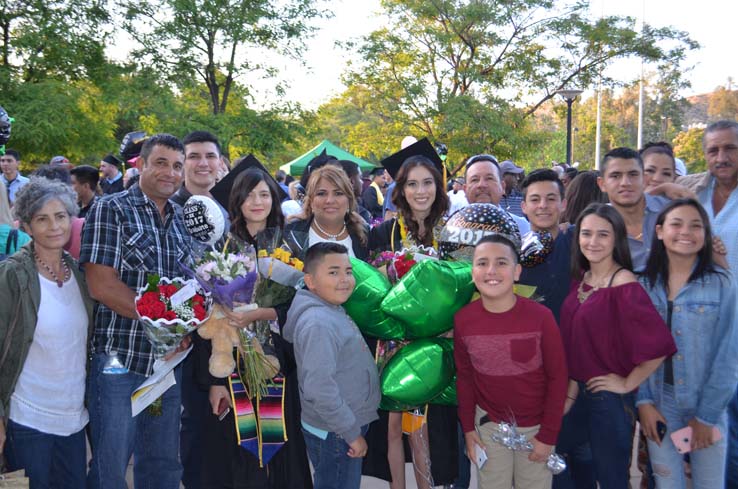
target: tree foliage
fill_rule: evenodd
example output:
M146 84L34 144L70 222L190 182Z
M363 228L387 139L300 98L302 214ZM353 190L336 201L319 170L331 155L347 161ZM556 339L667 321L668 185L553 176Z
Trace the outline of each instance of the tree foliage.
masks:
M35 82L48 78L71 80L87 78L99 79L103 74L100 69L105 67L104 44L106 33L104 28L110 19L104 0L0 0L0 67L5 85L13 78L26 82Z
M202 83L206 86L212 114L226 113L230 96L239 77L274 74L274 68L247 51L254 48L262 48L298 56L303 46L303 38L313 31L308 21L323 14L308 0L287 0L280 2L265 0L130 0L122 4L126 20L126 31L141 45L136 54L147 66L156 67L172 82L181 87ZM242 81L241 86L248 88L248 84Z
M738 120L738 91L720 86L715 89L710 98L708 106L708 115L711 120L720 120L724 119L733 120Z
M673 142L675 155L684 161L690 173L698 173L706 170L706 163L702 146L702 138L705 130L701 128L691 128L686 131L677 134Z
M607 17L591 21L587 16L587 2L555 2L551 0L514 0L503 2L480 2L471 0L385 0L381 3L390 19L388 25L364 38L357 46L363 60L345 75L346 84L364 86L377 100L376 104L390 107L394 117L417 134L468 146L463 151L500 149L501 155L531 142L525 135L523 121L534 114L562 88L571 86L590 87L606 66L615 60L638 55L647 62L678 66L686 51L697 46L686 34L671 28L645 27L642 32L635 31L635 21L631 18ZM614 81L604 78L605 85Z

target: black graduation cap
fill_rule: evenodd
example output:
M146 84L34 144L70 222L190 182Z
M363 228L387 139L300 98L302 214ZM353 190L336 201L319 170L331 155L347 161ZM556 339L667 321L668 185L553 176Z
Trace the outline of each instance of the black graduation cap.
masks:
M387 157L381 161L381 165L385 168L393 179L394 179L403 163L409 158L413 156L424 156L431 160L440 173L444 175L444 169L443 162L434 148L427 138L424 138Z
M221 180L212 188L210 192L214 199L222 205L226 209L228 209L229 201L231 192L236 179L243 172L251 168L255 168L263 171L266 175L274 184L278 191L280 201L290 197L288 195L276 181L270 173L264 166L253 154L249 154Z
M305 169L305 173L310 173L316 169L323 166L330 161L334 161L338 159L334 156L328 155L325 147L320 154L316 156L307 164Z

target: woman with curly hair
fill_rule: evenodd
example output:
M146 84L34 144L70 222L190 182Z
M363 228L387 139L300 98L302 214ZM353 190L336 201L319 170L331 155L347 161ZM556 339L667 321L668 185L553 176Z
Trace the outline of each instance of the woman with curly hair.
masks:
M76 488L85 486L86 470L86 455L85 428L89 418L85 403L85 388L88 339L91 333L93 305L83 276L75 260L63 249L71 234L71 221L78 211L76 195L68 185L39 177L34 177L17 193L14 210L24 229L33 239L0 265L0 390L0 450L4 449L10 470L24 469L32 487L51 487Z

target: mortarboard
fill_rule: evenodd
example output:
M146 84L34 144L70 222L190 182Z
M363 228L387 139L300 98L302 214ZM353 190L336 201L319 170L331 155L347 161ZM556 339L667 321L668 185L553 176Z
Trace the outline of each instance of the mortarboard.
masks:
M381 165L385 168L394 180L398 172L403 163L409 158L413 156L424 156L431 160L438 171L444 176L444 167L441 159L427 138L424 138L387 157L381 161Z
M101 161L114 166L118 168L120 168L122 164L122 162L112 154L109 154L104 157Z
M221 180L212 188L210 192L214 199L223 206L223 208L228 209L230 196L232 189L237 177L245 171L251 168L255 168L263 171L272 182L277 189L280 201L289 198L288 194L279 186L274 178L258 159L253 154L249 154Z

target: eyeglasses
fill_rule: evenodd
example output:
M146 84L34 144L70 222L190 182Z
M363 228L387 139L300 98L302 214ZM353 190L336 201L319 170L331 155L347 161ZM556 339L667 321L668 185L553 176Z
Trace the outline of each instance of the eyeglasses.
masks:
M475 163L482 161L490 161L499 168L499 163L495 156L488 154L481 154L470 157L465 164L465 169L467 169Z

